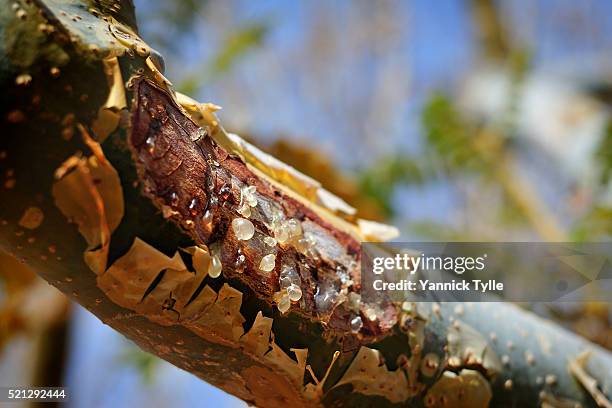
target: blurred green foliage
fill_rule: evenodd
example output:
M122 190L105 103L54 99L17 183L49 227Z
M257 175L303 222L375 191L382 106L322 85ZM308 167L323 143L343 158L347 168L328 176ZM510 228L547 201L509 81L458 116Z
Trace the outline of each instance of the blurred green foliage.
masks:
M212 81L219 76L229 71L249 52L258 47L263 43L270 26L268 22L258 21L243 26L238 28L222 41L217 51L210 60L206 61L194 72L183 77L181 81L177 84L177 88L180 92L193 95L204 85Z
M159 367L160 359L154 355L144 351L133 344L130 344L121 354L118 359L119 362L125 366L134 368L141 376L144 383L150 385L154 383L156 369Z
M238 59L254 48L261 45L265 37L269 30L269 24L262 22L255 22L239 28L231 33L223 42L218 53L213 57L209 64L209 75L214 76L220 74L229 70Z
M612 208L596 205L579 221L573 230L571 235L571 239L578 242L599 241L606 239L610 239L612 235Z
M438 94L434 94L423 109L422 118L423 130L427 146L442 162L450 171L463 170L481 170L483 165L480 159L480 155L474 150L473 137L474 131L459 114L448 97Z
M374 165L368 167L362 170L357 173L358 185L359 190L365 195L373 199L379 206L383 210L386 217L391 217L396 213L392 202L395 191L399 185L410 184L421 184L432 175L432 169L428 166L428 162L419 158L405 155L393 155L395 156L384 157L376 161Z

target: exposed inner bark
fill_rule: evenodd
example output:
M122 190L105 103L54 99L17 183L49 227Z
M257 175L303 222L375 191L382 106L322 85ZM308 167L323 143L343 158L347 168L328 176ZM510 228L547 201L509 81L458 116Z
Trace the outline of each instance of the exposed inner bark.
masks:
M371 306L359 301L350 305L347 300L350 293L360 291L360 242L350 234L335 227L321 216L250 168L238 157L230 154L218 145L205 129L201 128L188 118L167 93L146 79L134 80L134 100L132 110L132 130L129 138L144 186L145 194L150 197L165 215L183 227L197 243L219 248L224 274L230 278L238 277L268 302L279 301L274 296L280 289L279 279L283 269L292 268L300 275L302 296L298 303L294 302L291 309L326 323L327 329L345 334L351 332L351 320L359 316L364 326L352 332L360 339L359 343L368 343L389 332L396 321L395 307L388 302L379 307L375 318L365 311ZM232 221L237 218L247 219L240 211L246 186L254 186L257 204L249 210L248 220L254 225L255 232L251 239L240 240L232 226ZM294 238L272 246L264 241L278 235L279 224L289 220L297 221L301 232ZM262 270L260 262L267 255L274 255L274 268L270 271Z

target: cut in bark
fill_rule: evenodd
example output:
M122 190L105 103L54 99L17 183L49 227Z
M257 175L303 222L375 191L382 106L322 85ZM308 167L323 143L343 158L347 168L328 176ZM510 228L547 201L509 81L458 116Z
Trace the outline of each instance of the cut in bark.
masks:
M587 348L593 354L582 370L597 383L603 395L610 393L612 357L602 349L509 304L396 304L381 298L372 304L360 299L360 241L387 234L390 229L356 219L349 206L321 189L316 182L273 160L222 129L213 113L215 106L196 102L175 92L163 75L161 58L136 35L130 2L118 2L87 8L85 2L38 0L0 8L3 40L1 76L7 98L2 101L0 246L101 319L145 349L244 400L259 406L385 406L389 405L466 407L505 406L596 406L591 390L585 390L568 370L568 362Z

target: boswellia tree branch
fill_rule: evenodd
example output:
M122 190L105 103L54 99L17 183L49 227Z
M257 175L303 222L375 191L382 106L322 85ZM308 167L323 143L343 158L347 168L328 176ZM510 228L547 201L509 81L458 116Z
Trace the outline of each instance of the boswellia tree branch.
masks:
M42 1L7 2L0 11L3 39L1 77L6 97L2 100L0 248L28 265L56 287L143 348L256 406L380 406L475 407L498 406L605 406L612 382L612 357L607 352L516 307L504 303L480 304L395 303L383 298L372 301L361 297L361 241L384 239L393 229L355 218L351 207L321 188L319 184L224 131L213 112L215 105L199 103L175 92L163 73L163 59L137 36L130 2Z

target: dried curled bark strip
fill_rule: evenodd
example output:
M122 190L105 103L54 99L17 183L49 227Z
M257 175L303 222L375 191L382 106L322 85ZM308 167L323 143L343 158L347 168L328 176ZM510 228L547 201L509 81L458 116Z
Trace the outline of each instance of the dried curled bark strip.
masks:
M199 244L220 246L223 273L228 277L237 277L243 281L261 297L273 302L274 293L279 290L279 278L282 268L293 267L300 276L302 295L298 307L294 303L292 310L323 321L328 329L346 333L350 331L351 315L342 301L348 292L360 290L360 238L338 228L311 205L290 193L245 164L239 157L231 155L213 140L205 129L200 128L184 113L169 94L146 79L138 78L133 83L134 93L129 144L133 152L145 192L167 217L179 224ZM278 218L298 220L303 232L316 240L316 245L305 250L292 244L277 245L272 248L263 241L265 237L274 236L273 225ZM251 209L250 221L254 224L255 234L250 240L238 240L231 226L232 219L243 216L238 212L241 199L241 190L247 186L256 186L257 205ZM371 322L360 312L366 322L360 333L363 343L388 332L397 319L392 304L385 304L386 310L378 321ZM260 259L269 254L276 254L273 271L267 272L260 269ZM315 302L315 294L323 290L329 291L333 298L330 302ZM218 127L211 131L223 131Z
M606 408L612 408L612 402L606 398L605 394L598 388L597 380L587 373L585 367L591 354L590 350L585 352L573 359L569 360L568 368L570 372L589 393L593 398L599 407Z
M78 125L84 140L94 154L88 158L81 158L73 155L63 163L55 172L56 181L52 188L52 194L56 205L65 216L77 224L80 232L88 243L88 248L84 254L84 259L88 266L98 275L102 274L106 268L111 235L119 225L124 213L123 193L118 173L106 158L99 144L88 135L83 126Z

